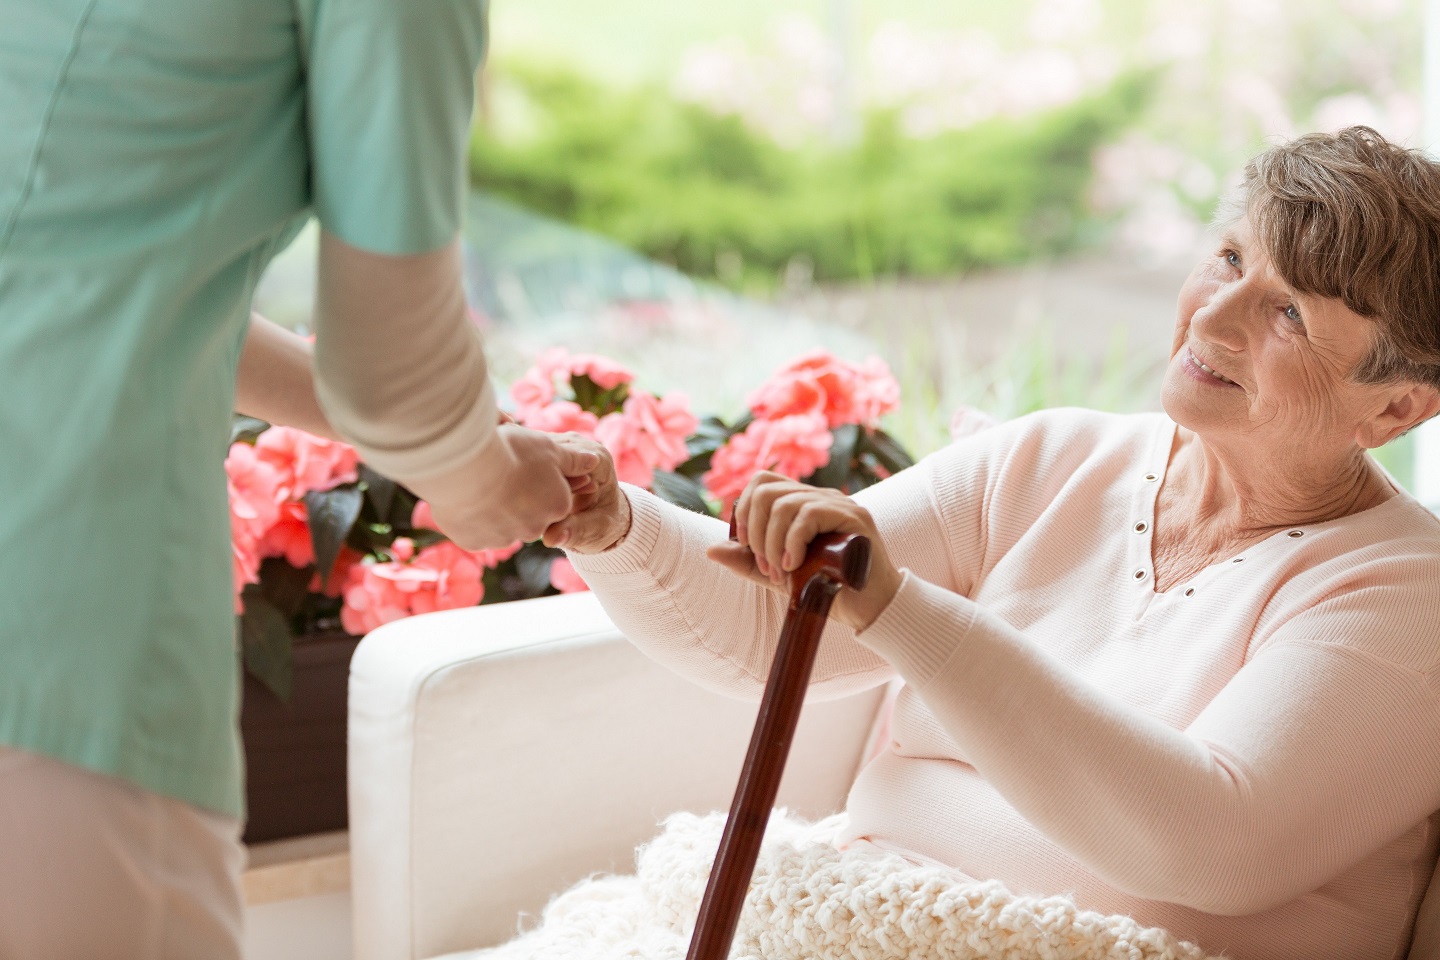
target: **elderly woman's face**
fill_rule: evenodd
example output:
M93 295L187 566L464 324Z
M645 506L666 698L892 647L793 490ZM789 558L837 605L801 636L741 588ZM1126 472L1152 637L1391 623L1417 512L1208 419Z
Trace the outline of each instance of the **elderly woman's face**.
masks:
M1300 444L1344 444L1355 439L1357 426L1373 411L1382 391L1349 382L1346 374L1369 352L1374 325L1333 299L1297 295L1276 272L1248 221L1241 220L1226 229L1210 254L1198 264L1180 290L1174 345L1163 388L1164 408L1174 420L1205 438L1255 446L1258 457Z

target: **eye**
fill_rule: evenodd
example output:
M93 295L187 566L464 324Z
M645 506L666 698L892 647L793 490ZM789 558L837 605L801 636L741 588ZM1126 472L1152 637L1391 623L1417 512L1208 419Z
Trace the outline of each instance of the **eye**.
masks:
M1297 326L1304 328L1304 320L1297 308L1292 304L1285 306L1282 312L1287 319Z
M1222 257L1227 264L1236 269L1240 269L1241 264L1240 255L1236 251L1227 249L1222 251Z

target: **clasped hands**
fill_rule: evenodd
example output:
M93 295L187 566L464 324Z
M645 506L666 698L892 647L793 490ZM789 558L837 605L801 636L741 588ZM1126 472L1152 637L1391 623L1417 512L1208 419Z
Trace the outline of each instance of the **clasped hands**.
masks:
M895 595L903 576L890 559L869 511L839 491L806 485L764 470L753 477L735 503L736 539L711 545L707 556L733 573L787 596L789 575L802 564L810 541L822 533L836 532L868 536L872 546L871 572L865 590L841 590L830 614L858 631L870 626ZM572 513L544 530L543 542L582 554L602 552L619 544L630 532L631 512L629 500L620 488L611 457L603 445L575 434L557 435L556 443L579 454L594 453L597 465L583 481L572 483Z

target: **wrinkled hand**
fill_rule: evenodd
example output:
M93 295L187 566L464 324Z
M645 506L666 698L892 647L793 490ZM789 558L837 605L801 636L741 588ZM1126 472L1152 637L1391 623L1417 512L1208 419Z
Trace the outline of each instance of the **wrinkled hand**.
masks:
M619 486L613 460L608 450L598 442L573 433L558 436L557 442L578 454L585 453L596 455L597 464L582 484L576 487L572 514L545 530L543 541L548 546L558 546L582 554L601 552L614 546L628 534L631 524L631 512L629 500Z
M437 527L461 547L473 550L500 547L514 542L538 539L548 527L572 513L575 491L586 491L599 458L592 452L559 442L555 436L502 422L494 438L472 462L432 484L417 485L417 492L430 502Z
M709 557L737 574L783 594L789 595L789 575L803 563L809 543L818 535L832 532L863 535L870 539L872 549L870 577L864 590L840 590L830 615L859 631L867 628L892 600L903 577L890 559L869 511L841 492L826 488L816 488L767 471L755 475L735 503L736 540L713 545L708 551Z

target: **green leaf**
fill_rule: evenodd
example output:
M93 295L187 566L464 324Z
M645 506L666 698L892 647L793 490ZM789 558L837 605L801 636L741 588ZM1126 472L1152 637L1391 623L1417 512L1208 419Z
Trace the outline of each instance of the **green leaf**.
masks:
M700 421L695 431L686 441L689 458L675 468L674 472L683 476L697 480L710 469L714 452L726 443L740 428L731 427L718 417L710 416ZM748 415L744 423L750 422Z
M308 513L308 520L318 569L321 573L323 586L328 586L328 576L333 569L340 549L345 542L360 514L364 497L357 484L348 484L325 491L310 491L304 498Z
M377 517L383 522L391 522L391 510L395 500L398 487L396 482L376 472L363 463L359 467L359 478L365 489L365 493L375 510Z
M598 417L621 409L630 392L629 384L623 383L609 390L604 390L585 374L572 374L570 381L572 390L575 396L575 401L581 408L594 414Z
M230 444L241 441L249 443L253 443L258 436L271 426L267 422L248 416L236 414L232 422Z
M519 596L511 599L524 599L543 595L551 590L549 571L555 557L563 555L561 550L546 547L537 541L525 545L514 557L516 571L521 587Z
M259 574L260 580L259 588L265 600L289 620L299 614L310 594L309 586L315 572L315 567L295 568L283 558L266 558L262 563Z
M681 474L658 470L654 473L651 489L656 495L669 502L688 510L708 516L713 515L705 499L701 485L695 479Z
M855 424L845 424L835 427L832 431L833 440L830 459L827 464L814 472L804 481L814 486L845 490L847 479L850 475L861 431Z
M244 610L239 619L242 652L246 669L283 702L289 702L293 686L293 635L286 617L263 596L256 584L246 585L242 598Z
M893 475L915 464L914 458L895 440L882 430L875 429L864 436L861 445L861 451L872 453L878 462Z

